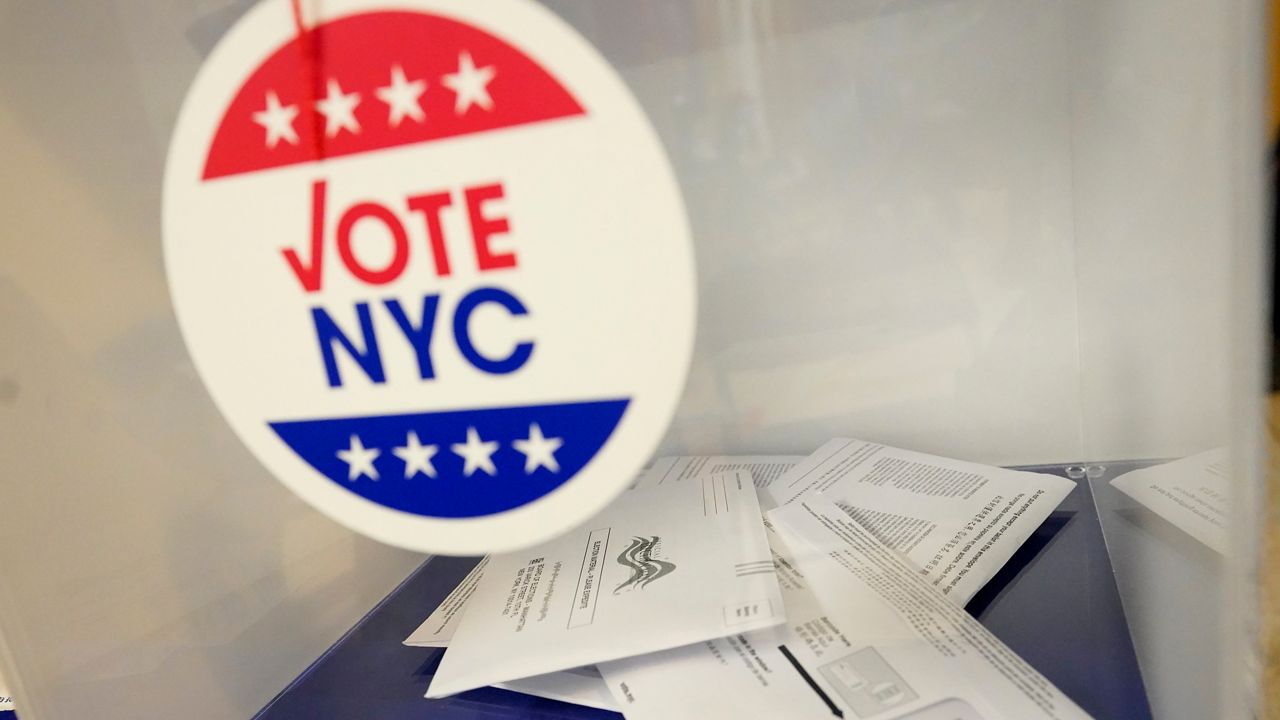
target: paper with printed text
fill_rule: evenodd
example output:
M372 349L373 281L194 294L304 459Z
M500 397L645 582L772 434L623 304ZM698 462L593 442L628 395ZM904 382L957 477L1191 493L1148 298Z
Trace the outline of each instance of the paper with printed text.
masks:
M907 558L889 548L829 500L816 496L770 512L770 533L789 619L783 626L646 656L601 664L600 669L628 720L743 720L785 717L797 720L823 720L836 716L890 720L999 720L1003 718L1073 720L1089 716L945 596Z
M1216 551L1225 554L1228 547L1228 525L1230 510L1229 452L1227 448L1219 448L1160 465L1129 472L1113 480L1112 485L1142 505Z
M748 474L740 471L686 482L634 489L579 529L530 550L492 557L469 601L427 695L437 697L500 682L595 664L777 625L784 619L783 605L755 491Z

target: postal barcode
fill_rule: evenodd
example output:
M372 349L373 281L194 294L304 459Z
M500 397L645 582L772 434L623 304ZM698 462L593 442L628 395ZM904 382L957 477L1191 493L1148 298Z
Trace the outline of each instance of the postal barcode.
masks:
M761 560L750 562L735 564L735 573L737 577L741 577L758 574L775 573L775 568L772 560Z
M724 611L726 624L730 626L750 622L758 619L771 617L773 613L771 601L767 599L749 601L725 606Z

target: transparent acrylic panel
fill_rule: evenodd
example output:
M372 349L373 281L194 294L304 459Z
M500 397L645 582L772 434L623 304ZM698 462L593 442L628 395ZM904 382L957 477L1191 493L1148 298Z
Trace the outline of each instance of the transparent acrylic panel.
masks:
M0 524L0 626L4 641L4 675L13 685L24 718L246 717L259 709L423 559L354 535L310 510L268 475L231 433L194 372L173 316L161 260L159 198L164 157L176 111L202 55L235 13L235 3L21 3L0 6L0 153L3 157L0 210L0 419L4 517Z
M1262 2L1030 0L809 0L605 3L546 1L614 64L651 119L671 159L688 208L699 266L698 339L685 396L661 451L667 454L807 454L832 436L850 436L965 460L1079 474L1073 527L1096 523L1100 543L1067 555L1059 532L1013 580L1088 604L1093 588L1055 588L1067 578L1113 585L1155 718L1244 717L1252 535L1263 350L1262 112ZM164 277L159 229L161 172L178 107L202 59L251 0L63 3L20 0L0 6L0 321L7 342L0 346L0 498L0 665L28 718L247 717L262 708L424 560L352 535L291 497L242 447L210 402L178 334ZM1123 470L1228 447L1234 505L1223 552L1213 550L1110 484ZM1055 619L1005 610L978 617L1011 633ZM1043 663L1089 663L1047 629Z

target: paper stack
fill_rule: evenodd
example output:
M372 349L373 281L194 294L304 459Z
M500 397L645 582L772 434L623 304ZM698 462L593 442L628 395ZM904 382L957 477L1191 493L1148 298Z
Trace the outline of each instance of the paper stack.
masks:
M972 464L850 439L836 439L807 456L659 458L625 495L586 525L531 550L488 558L475 569L405 643L449 647L426 696L440 697L488 685L621 712L629 719L881 717L885 720L1069 719L1089 716L961 609L1075 487L1063 478Z

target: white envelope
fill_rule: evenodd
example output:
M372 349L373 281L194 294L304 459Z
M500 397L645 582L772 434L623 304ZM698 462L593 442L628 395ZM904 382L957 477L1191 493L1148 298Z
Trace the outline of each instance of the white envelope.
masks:
M792 562L773 552L787 615L787 624L646 655L602 663L598 666L619 708L631 720L734 720L754 718L784 718L788 720L831 719L831 709L820 699L781 648L791 634L791 627L823 616L822 610ZM772 544L781 547L774 529L766 522L767 534Z
M609 710L615 710L616 706L599 673L593 666L552 673L495 684L496 687L529 695ZM405 645L420 647L447 647L488 562L485 556L476 565L411 635L403 641Z
M741 469L750 473L757 488L765 487L806 457L802 456L682 456L658 458L640 473L633 488L730 472ZM447 647L455 629L465 611L467 602L473 593L488 561L487 556L479 562L411 635L403 641L405 645L421 647Z
M782 602L754 488L748 474L742 471L685 482L638 488L621 496L609 508L580 528L531 550L491 557L426 696L441 697L490 684L584 666L776 625L784 619Z

